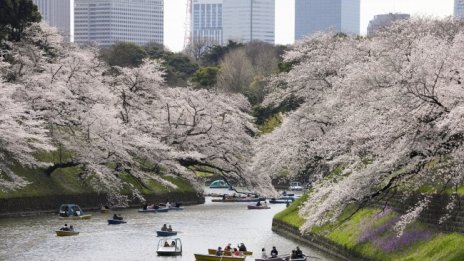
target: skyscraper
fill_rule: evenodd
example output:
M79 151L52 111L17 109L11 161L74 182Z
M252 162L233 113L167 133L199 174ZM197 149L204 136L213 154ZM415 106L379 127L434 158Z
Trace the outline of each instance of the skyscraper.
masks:
M454 5L454 16L457 18L464 18L464 0L455 0Z
M223 0L223 38L224 42L231 40L243 42L248 42L258 40L272 44L275 42L275 0Z
M295 0L295 39L298 40L306 36L319 31L336 30L334 31L354 34L360 34L360 0Z
M193 0L192 5L192 41L206 40L212 44L216 44L223 45L223 16L222 12L223 8L223 0Z
M36 4L42 16L43 21L47 22L51 26L56 27L59 31L64 36L67 41L73 41L74 35L74 22L73 24L74 17L74 0L33 0L34 4Z
M94 43L105 47L110 46L117 42L132 42L141 45L151 42L155 42L163 44L164 8L164 0L75 0L75 42L79 44Z
M390 13L388 14L383 14L374 16L374 19L370 21L367 30L367 34L370 35L374 34L375 32L381 28L389 25L398 20L405 20L410 18L410 14Z

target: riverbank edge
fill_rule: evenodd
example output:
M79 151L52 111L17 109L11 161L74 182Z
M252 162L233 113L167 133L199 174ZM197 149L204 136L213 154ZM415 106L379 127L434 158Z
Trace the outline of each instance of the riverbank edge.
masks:
M272 231L282 236L299 242L317 249L338 260L348 261L357 260L376 260L364 256L359 253L340 245L333 241L322 236L312 233L307 233L302 235L297 227L291 224L273 218L272 227ZM311 256L311 253L307 254Z
M83 194L63 195L55 195L36 197L27 197L0 199L0 218L6 218L28 216L34 216L53 213L57 213L60 205L62 204L69 203L77 204L86 211L99 210L101 205L105 204L107 198L106 194L88 193ZM188 192L168 192L148 194L143 195L146 201L146 202L158 204L166 202L168 200L171 202L178 202L184 205L193 205L205 203L205 198L201 192L196 192L190 191ZM131 200L127 208L135 208L140 207L142 203L138 200Z

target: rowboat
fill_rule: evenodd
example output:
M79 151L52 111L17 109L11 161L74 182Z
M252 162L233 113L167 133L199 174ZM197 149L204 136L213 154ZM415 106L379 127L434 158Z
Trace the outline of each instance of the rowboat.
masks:
M241 251L241 254L245 256L252 256L253 254L253 252L251 251ZM208 249L208 254L211 255L215 255L217 250L215 249ZM224 255L227 256L232 256L232 252L230 251L224 251Z
M68 231L58 230L56 231L55 231L57 236L61 236L59 237L66 236L74 236L79 234L79 232L75 231Z
M109 219L107 220L109 225L122 224L128 223L126 221L114 219Z
M177 235L177 231L156 231L157 235L157 236L162 237L172 236Z
M157 212L157 209L149 208L145 209L138 209L138 212L143 213L153 213Z
M220 256L212 255L198 254L194 254L195 258L196 261L245 261L246 256L235 257L237 256Z
M299 258L289 258L288 256L284 256L282 257L271 258L263 259L255 259L255 261L306 261L307 259L307 257Z
M157 253L160 256L172 256L181 255L182 253L182 244L180 239L178 238L177 238L173 240L169 239L160 239L158 244Z
M212 199L212 202L256 202L264 199L256 198L242 198L236 197L238 198L234 198L216 199Z
M184 210L184 208L182 207L172 207L172 206L168 208L169 211L176 210Z
M262 205L258 206L254 205L248 205L248 207L247 205L248 209L270 209L270 207L266 205Z

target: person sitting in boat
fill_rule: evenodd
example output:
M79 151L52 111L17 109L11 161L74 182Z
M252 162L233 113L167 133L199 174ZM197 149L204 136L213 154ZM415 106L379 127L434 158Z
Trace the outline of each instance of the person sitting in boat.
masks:
M292 253L290 255L290 259L294 259L297 258L296 250L292 250Z
M241 243L239 247L239 251L243 252L248 250L247 249L245 245L243 244L245 243Z
M170 208L171 206L170 202L168 201L166 201L165 206L166 208Z
M166 224L164 224L161 229L161 231L167 231L168 229Z
M295 254L296 252L296 258L303 258L304 256L302 251L299 247L298 245L296 248Z
M63 224L65 225L61 228L59 229L62 231L69 231L68 225L67 224Z
M236 256L241 256L241 255L240 251L236 248L234 248L233 251L233 255Z
M180 208L181 204L181 203L176 202L175 205L176 208Z
M268 257L267 253L266 252L265 248L262 248L262 253L261 258L263 259L267 259Z
M113 219L116 220L123 220L123 217L118 215L116 213L113 215Z
M74 229L73 225L70 225L69 230L70 231L74 231Z
M175 241L172 241L171 243L171 247L175 247L176 245Z
M145 203L142 208L143 210L147 210L148 206L148 205L149 204Z
M165 240L164 247L170 247L169 243L166 241Z
M257 207L258 205L258 207L262 205L260 200L259 199L256 205Z
M228 252L232 251L231 244L232 243L228 243L224 249L224 251Z
M278 252L275 246L273 246L270 255L271 253L271 258L276 258L278 256Z
M167 229L167 231L172 232L173 230L170 224Z
M223 254L222 248L220 247L219 246L216 252L216 256L222 256Z

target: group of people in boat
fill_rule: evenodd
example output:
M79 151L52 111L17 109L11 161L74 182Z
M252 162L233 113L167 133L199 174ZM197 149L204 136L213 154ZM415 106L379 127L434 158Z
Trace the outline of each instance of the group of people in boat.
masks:
M256 206L258 206L259 207L263 205L261 202L261 200L258 200L258 203L257 201ZM267 202L268 201L264 200L264 206L268 207L267 206Z
M67 224L63 224L65 225L59 229L62 231L74 231L74 229L73 225L70 225L69 228Z
M173 231L172 226L171 225L167 226L167 224L165 224L161 227L161 231L166 231L170 232Z
M158 205L154 204L149 204L146 202L142 207L143 210L152 209L159 209L160 207L167 208L173 208L171 207L179 208L181 205L181 203L176 202L172 203L168 202L170 201L168 200L167 199L165 203L161 203Z
M263 259L272 258L277 258L279 253L275 246L273 246L269 257L268 255L265 249L266 248L262 248L262 257ZM291 260L292 259L304 258L305 256L299 246L298 247L297 245L296 250L293 250L288 258Z
M227 252L234 256L242 256L243 254L243 252L247 251L247 249L244 243L240 243L236 248L232 248L230 243L229 242L223 250L222 247L218 247L217 251L216 252L216 256L223 256L225 252Z
M175 247L176 245L175 241L173 240L170 245L169 242L166 240L164 244L164 247Z

